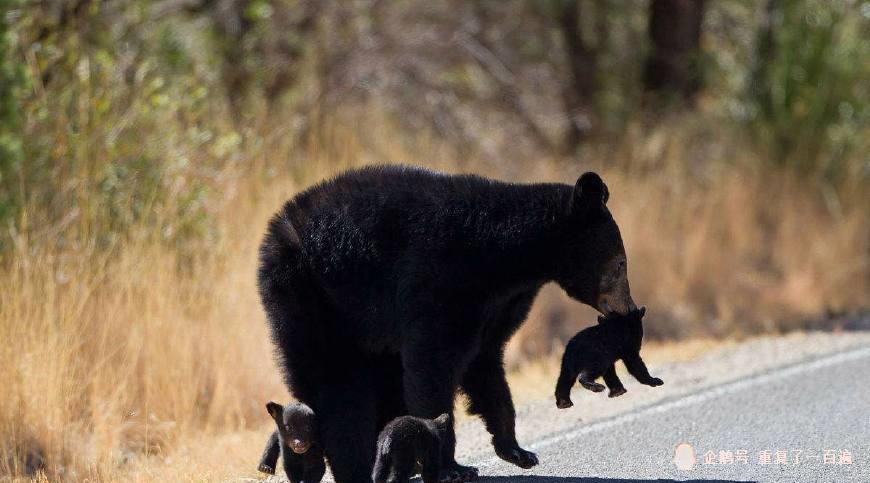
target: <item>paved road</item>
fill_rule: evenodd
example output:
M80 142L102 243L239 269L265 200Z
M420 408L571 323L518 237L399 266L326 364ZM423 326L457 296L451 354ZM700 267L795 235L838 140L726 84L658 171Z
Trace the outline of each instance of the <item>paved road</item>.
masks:
M542 464L530 470L522 470L478 451L468 452L462 460L475 462L481 468L481 482L559 483L649 481L755 481L870 482L870 346L862 345L799 361L683 394L671 396L594 422L574 424L560 433L521 440L526 448L537 452ZM674 463L675 447L680 443L689 443L693 450L683 449L684 459L690 461L693 452L696 460L693 470L681 470ZM549 419L542 408L519 413L518 427L531 420ZM574 402L579 406L593 396L574 390ZM635 392L657 390L638 386L629 386L629 394L611 402L615 403ZM716 464L706 464L705 458L711 458ZM833 464L825 462L832 456Z

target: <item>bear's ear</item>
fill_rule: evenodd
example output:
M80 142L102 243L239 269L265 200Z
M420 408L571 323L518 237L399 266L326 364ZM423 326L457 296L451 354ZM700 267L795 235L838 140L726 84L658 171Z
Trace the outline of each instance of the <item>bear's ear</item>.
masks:
M281 423L283 419L283 410L284 410L283 406L277 403L271 401L265 405L268 412L272 417L275 421Z
M599 175L593 172L587 172L580 176L575 185L573 195L572 211L582 215L591 214L602 211L609 198L609 190Z
M646 307L642 305L638 311L639 313L639 317L642 318L644 317L646 311Z
M607 318L603 315L598 315L597 319L599 324L601 324L605 323L606 319Z
M443 427L447 427L450 421L450 415L446 413L441 414L441 415L434 419L434 422L439 426Z

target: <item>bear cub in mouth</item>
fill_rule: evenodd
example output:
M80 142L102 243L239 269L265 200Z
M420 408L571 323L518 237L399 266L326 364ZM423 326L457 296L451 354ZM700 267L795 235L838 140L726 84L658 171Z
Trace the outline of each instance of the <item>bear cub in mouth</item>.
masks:
M563 356L561 369L555 393L557 408L567 408L574 405L569 396L575 379L585 388L594 392L604 391L604 386L594 381L601 376L610 390L609 397L616 397L624 394L626 390L617 376L614 363L621 359L631 375L643 384L655 387L663 384L663 380L651 376L639 353L643 336L643 328L642 321L646 308L642 307L626 315L612 314L598 317L598 325L590 327L579 332L569 341Z

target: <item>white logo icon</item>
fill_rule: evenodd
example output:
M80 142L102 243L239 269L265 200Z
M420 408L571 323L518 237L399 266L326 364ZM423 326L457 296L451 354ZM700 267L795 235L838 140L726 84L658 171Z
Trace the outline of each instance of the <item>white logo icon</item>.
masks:
M695 451L691 444L683 442L676 446L673 461L678 469L684 471L689 471L693 470L696 463Z

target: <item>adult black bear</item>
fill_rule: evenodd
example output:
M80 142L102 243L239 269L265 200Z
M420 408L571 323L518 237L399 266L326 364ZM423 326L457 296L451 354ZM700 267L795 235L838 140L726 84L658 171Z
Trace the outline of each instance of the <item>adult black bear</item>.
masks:
M471 412L482 416L498 456L525 469L537 465L537 456L519 447L514 432L515 413L503 368L504 346L526 317L536 295L544 284L554 280L572 297L603 312L627 313L635 308L628 286L625 253L619 230L606 206L609 191L597 173L586 173L574 184L510 184L470 175L446 175L409 167L371 167L349 172L311 188L292 199L272 218L260 250L259 290L291 394L314 409L320 424L320 437L337 483L370 482L378 432L390 419L406 414L428 418L451 412L457 388L467 395ZM442 478L456 480L474 477L476 469L459 465L454 459L455 437L452 426L447 432L442 453Z

